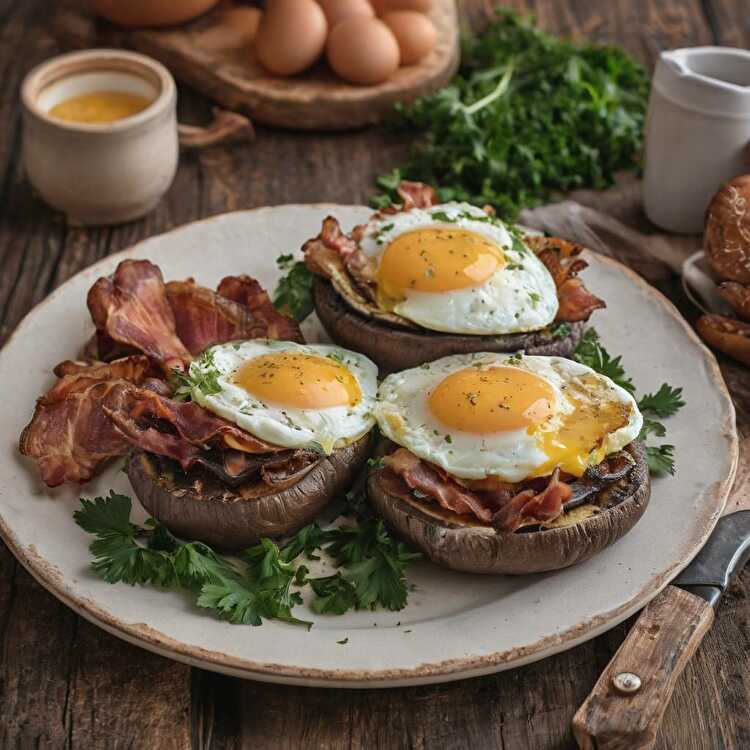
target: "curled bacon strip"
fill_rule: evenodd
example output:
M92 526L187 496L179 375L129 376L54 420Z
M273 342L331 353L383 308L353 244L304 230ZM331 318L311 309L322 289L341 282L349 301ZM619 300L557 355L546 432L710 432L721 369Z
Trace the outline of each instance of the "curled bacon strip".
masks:
M256 279L244 274L239 276L230 276L223 278L217 289L219 295L244 306L250 310L253 316L265 329L263 336L267 338L305 343L297 322L276 310L268 294Z
M518 485L494 482L475 482L472 488L461 485L442 469L422 460L404 448L398 448L395 452L385 457L385 465L409 487L437 502L442 507L455 513L471 515L486 523L492 523L499 531L512 532L524 525L552 521L563 513L563 504L572 497L573 489L561 479L557 468L551 477L535 479ZM393 484L387 479L388 488Z
M557 238L538 236L526 236L525 243L533 249L552 275L557 289L559 304L556 320L560 322L571 322L586 321L594 310L606 307L605 302L589 292L576 274L587 267L587 262L578 256L583 250L583 246Z
M192 358L176 334L174 314L167 300L166 291L160 268L146 260L125 260L120 263L111 278L102 277L93 285L88 294L87 303L97 329L118 344L134 348L146 354L158 363L167 374L174 369L184 369Z
M407 211L413 208L429 208L439 203L439 197L437 191L431 186L421 182L407 181L401 181L397 188L397 192L403 201L401 211Z
M376 281L376 270L373 261L362 251L357 242L342 232L338 220L329 215L323 222L320 235L318 237L319 241L327 248L336 252L341 258L347 271L355 282L357 286L368 299L374 299L374 289Z
M118 410L132 389L143 380L149 368L149 360L142 355L115 361L109 364L99 363L86 367L79 363L64 362L56 369L62 376L51 390L38 400L32 419L21 434L19 445L20 453L36 459L43 482L52 488L67 481L82 483L92 478L103 464L112 457L125 455L129 449L129 444L116 429L107 415L107 410Z
M571 487L559 479L559 469L556 469L545 488L540 492L530 489L521 491L508 502L493 516L492 521L495 527L507 532L513 532L529 521L538 522L550 522L562 514L564 504L572 495Z
M148 431L153 428L154 420L168 427L173 431L159 433L172 438L177 437L199 449L217 448L238 450L250 453L272 453L284 449L261 440L208 411L195 402L177 402L146 389L133 389L126 402L117 410L107 410L109 416L130 442L143 449L164 455L172 455L158 450L157 437ZM173 441L167 441L171 451Z
M184 281L171 281L166 286L167 298L174 314L176 333L191 354L196 355L215 344L234 340L265 337L267 327L255 319L250 310L243 305L226 298L207 288L196 284L192 278Z
M406 449L400 448L385 458L385 465L392 471L401 477L410 488L434 499L444 508L459 514L471 514L483 521L490 523L493 517L493 509L485 504L480 496L462 487L452 480L440 474L433 465L423 461Z

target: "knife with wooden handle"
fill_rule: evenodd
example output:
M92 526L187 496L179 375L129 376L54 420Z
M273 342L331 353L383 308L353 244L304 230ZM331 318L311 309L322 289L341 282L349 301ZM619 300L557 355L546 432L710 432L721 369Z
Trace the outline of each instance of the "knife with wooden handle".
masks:
M645 608L588 697L575 714L572 725L575 738L581 750L647 750L653 747L661 720L679 676L713 622L715 608L723 594L750 557L750 474L736 480L725 511L706 544L690 564ZM743 452L750 458L750 442L746 440Z

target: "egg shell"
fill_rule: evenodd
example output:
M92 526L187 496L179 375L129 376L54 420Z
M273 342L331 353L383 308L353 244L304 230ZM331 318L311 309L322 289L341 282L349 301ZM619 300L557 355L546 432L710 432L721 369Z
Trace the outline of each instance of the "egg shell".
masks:
M255 49L259 62L271 72L281 76L293 75L302 72L313 64L320 56L324 48L328 29L326 18L321 6L314 0L273 0L268 4L258 29L255 40Z
M400 52L401 65L413 65L419 62L431 52L437 41L437 32L432 22L424 14L414 11L402 10L404 11L392 11L383 15L381 20L390 28L397 40Z
M328 23L329 29L333 29L338 23L348 18L357 16L374 17L375 13L371 4L368 0L317 0L324 12Z
M399 68L400 56L397 40L388 27L379 19L356 16L343 21L336 26L329 35L326 50L328 63L337 75L350 82L361 85L376 85L386 80Z
M381 16L388 12L398 10L409 10L424 13L428 13L432 7L432 0L372 0L372 4L375 10L377 16Z

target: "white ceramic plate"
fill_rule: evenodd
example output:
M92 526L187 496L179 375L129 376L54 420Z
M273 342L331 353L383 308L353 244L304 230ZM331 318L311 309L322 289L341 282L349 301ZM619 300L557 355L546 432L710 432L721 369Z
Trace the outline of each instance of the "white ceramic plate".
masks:
M646 603L692 558L709 534L722 509L737 460L733 408L714 360L667 300L618 263L594 256L585 283L608 303L607 311L595 313L595 324L610 351L623 354L625 364L641 391L652 390L664 381L683 386L688 406L668 422L668 440L676 445L677 477L654 480L651 504L642 520L628 536L586 563L559 572L521 577L482 577L449 572L422 562L408 576L417 587L403 612L361 612L338 617L317 617L301 608L300 616L316 622L310 631L273 621L256 628L230 625L197 610L180 594L103 583L89 571L88 537L71 520L80 493L77 488L45 489L32 464L17 454L16 439L31 415L34 399L52 384L51 366L75 354L93 329L84 303L87 290L98 276L110 273L124 256L148 258L160 265L167 279L191 277L211 286L226 274L250 272L271 290L277 280L276 256L297 250L305 239L318 233L322 217L332 212L348 227L368 216L366 208L328 205L271 207L222 215L150 239L121 254L105 259L71 279L28 315L0 355L0 379L4 391L0 469L0 532L17 557L46 588L76 611L119 637L184 662L243 677L304 685L363 687L428 683L479 675L525 664L573 646L614 626ZM82 490L89 497L114 489L129 492L127 478L114 467ZM307 331L322 335L315 323Z

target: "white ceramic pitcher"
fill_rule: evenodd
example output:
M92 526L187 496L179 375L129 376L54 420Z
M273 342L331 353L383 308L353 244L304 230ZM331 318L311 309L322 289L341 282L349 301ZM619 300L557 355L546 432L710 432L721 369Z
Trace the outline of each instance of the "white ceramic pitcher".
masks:
M707 46L666 51L661 54L654 75L646 125L645 166L643 188L644 210L654 223L669 231L685 233L702 232L705 211L712 196L724 182L738 175L750 172L750 51L735 48Z

